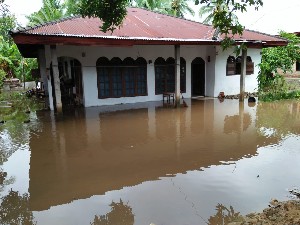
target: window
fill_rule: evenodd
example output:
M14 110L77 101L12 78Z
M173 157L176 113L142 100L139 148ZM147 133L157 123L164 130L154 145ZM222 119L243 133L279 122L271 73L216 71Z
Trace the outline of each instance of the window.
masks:
M246 75L250 75L254 73L254 62L253 64L252 60L250 56L247 56L246 63Z
M109 61L106 57L102 57L97 60L97 76L98 94L98 98L109 98L130 97L147 95L147 64L145 59L141 58L134 60L131 58L125 58L123 62L120 58L113 58Z
M227 60L227 65L226 72L227 76L231 75L235 75L236 74L235 70L236 72L235 63L235 58L233 56L229 56Z
M296 61L296 71L300 71L300 61Z
M174 58L168 58L166 61L162 58L160 57L155 60L155 94L161 94L164 92L175 92L175 66L176 64ZM184 58L180 58L180 91L184 93L186 92L186 62Z
M241 63L242 59L241 56L239 56L236 58L232 56L229 56L227 60L226 73L227 76L236 75L242 74L241 73ZM246 63L246 75L249 75L254 73L254 64L250 56L247 56Z

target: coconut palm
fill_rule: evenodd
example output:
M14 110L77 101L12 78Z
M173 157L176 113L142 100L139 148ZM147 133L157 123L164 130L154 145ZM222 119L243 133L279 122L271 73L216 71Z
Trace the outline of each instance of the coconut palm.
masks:
M152 11L159 12L165 14L169 14L170 7L169 0L136 0L131 4L134 5L137 7L151 10Z
M33 13L30 15L26 17L29 21L29 24L27 25L33 26L45 23L45 22L57 20L62 18L65 16L64 11L63 5L60 4L59 0L43 0L43 4L42 8L38 11Z
M132 2L132 5L138 7L148 9L152 11L158 12L179 17L183 17L187 13L194 15L194 11L189 7L186 0L136 0Z
M71 16L79 14L79 8L80 0L65 0L63 4L63 8L66 10L65 13L66 16Z
M221 5L215 2L212 2L208 5L203 5L199 10L199 15L201 18L205 16L206 16L204 20L202 22L205 24L210 24L211 26L214 17L214 13L217 8L227 11L229 10L229 6L227 4L223 4ZM234 14L232 13L230 14L234 22L237 22L238 20L237 16Z
M189 7L186 0L172 0L171 5L171 10L169 11L172 15L183 18L185 14L189 13L190 14L194 16L195 13L192 8Z

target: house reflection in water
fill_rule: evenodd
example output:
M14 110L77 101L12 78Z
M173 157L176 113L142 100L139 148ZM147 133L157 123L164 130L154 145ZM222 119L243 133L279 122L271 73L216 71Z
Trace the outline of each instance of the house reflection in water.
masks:
M57 121L46 112L41 112L38 116L44 123L42 130L37 136L32 136L30 143L31 152L30 169L30 182L29 189L31 210L36 211L48 209L52 206L68 203L76 199L84 199L94 195L101 195L109 191L122 189L124 187L137 185L145 181L156 180L166 176L170 176L219 164L224 161L235 161L243 157L256 154L257 146L254 119L256 111L256 107L243 106L234 101L230 101L221 103L216 100L192 100L187 108L175 109L162 107L160 102L83 109L75 112L64 119Z

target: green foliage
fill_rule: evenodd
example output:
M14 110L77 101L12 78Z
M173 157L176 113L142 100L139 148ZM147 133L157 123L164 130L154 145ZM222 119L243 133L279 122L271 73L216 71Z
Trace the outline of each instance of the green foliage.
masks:
M3 37L0 36L0 69L6 72L8 78L15 77L20 78L18 79L23 80L23 74L25 75L25 79L26 81L30 81L32 80L31 73L31 69L34 69L38 67L37 60L35 59L23 59L23 58L18 49L16 44L8 41L5 41Z
M4 80L6 76L6 72L2 69L0 69L0 90L3 86ZM0 92L1 94L1 89Z
M62 6L66 11L65 12L65 16L73 16L79 14L79 8L80 0L65 0Z
M57 20L62 18L65 16L64 11L63 5L60 4L60 1L56 0L43 0L43 6L39 11L35 12L30 15L26 17L29 21L29 26L33 26L45 23L46 22Z
M236 35L242 35L244 28L239 22L236 17L235 13L239 11L243 13L247 11L247 7L252 6L257 10L263 4L262 0L246 0L241 2L233 0L229 1L230 0L214 0L216 1L208 0L201 0L200 3L205 3L209 7L213 3L215 4L213 14L212 24L214 28L218 30L219 33L224 35L224 39L222 42L222 46L223 50L224 50L232 46L234 37Z
M195 14L192 8L187 4L187 0L137 0L131 2L131 5L137 7L151 10L152 11L161 13L174 16L183 18L185 14L189 13L189 14L193 15Z
M21 122L21 123L29 119L29 115L28 115L27 111L35 111L41 108L40 104L38 102L35 98L30 98L21 92L4 92L0 94L0 103L8 103L8 106L12 106L10 107L0 107L0 121L8 121L12 120L16 122Z
M268 101L291 98L298 98L298 90L290 91L289 87L286 83L284 77L277 72L280 70L284 73L291 71L294 64L297 60L300 60L300 46L299 48L300 39L296 35L283 32L280 32L281 37L285 38L289 40L288 46L282 46L262 49L262 59L260 65L260 71L258 77L258 86L259 96L261 100Z
M20 60L21 56L16 45L13 43L8 42L10 41L5 41L3 37L1 35L0 38L0 69L4 70L8 75L10 77L11 77L16 74L17 69L20 65L19 58Z
M8 6L4 4L1 4L0 9L0 36L2 36L4 41L7 42L13 43L13 41L9 34L9 31L14 29L16 26L16 19L15 15L11 14L9 10L8 11Z
M22 69L22 73L23 72L25 77L25 81L34 81L34 78L32 78L31 71L33 69L37 69L38 67L37 59L35 58L25 58L24 61L24 65L23 63L24 68Z
M165 14L169 14L171 10L170 0L137 0L133 2L130 3L133 5L133 6L150 10L156 12L162 13Z
M103 21L103 25L101 26L101 30L105 32L108 31L112 31L121 25L123 20L125 17L127 13L126 6L130 5L130 0L113 0L115 1L107 0L81 0L80 7L80 14L83 16L93 17L97 17Z
M186 0L172 0L170 10L168 10L169 14L179 17L183 18L184 16L184 14L188 13L192 15L196 14L195 13L192 8L189 7Z

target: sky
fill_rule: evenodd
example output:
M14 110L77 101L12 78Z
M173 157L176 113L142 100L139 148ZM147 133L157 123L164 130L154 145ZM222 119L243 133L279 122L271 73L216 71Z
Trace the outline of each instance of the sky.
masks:
M240 23L247 29L257 31L268 34L278 34L278 32L282 30L288 32L300 32L300 0L263 0L264 5L257 12L253 9L248 7L247 13L240 14L238 15ZM28 15L40 9L42 5L42 0L5 0L5 3L10 6L10 11L16 15L19 23L24 26L26 25L26 20L25 15ZM193 20L202 22L198 16L187 16L187 18ZM195 11L199 9L199 7L193 5L193 8Z

